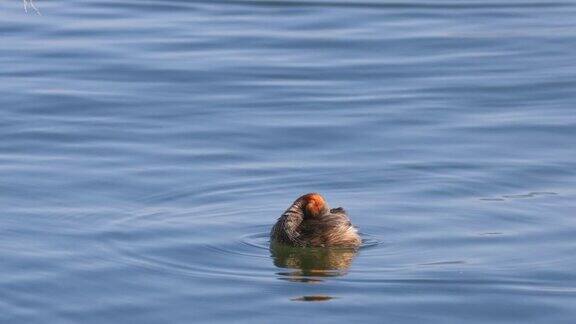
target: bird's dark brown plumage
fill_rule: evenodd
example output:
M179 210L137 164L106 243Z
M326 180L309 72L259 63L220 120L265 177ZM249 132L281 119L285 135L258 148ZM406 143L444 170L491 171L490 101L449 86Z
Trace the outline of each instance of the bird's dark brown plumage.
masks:
M298 198L281 216L271 230L271 241L293 246L313 246L317 247L326 246L334 246L357 247L361 245L361 240L356 229L351 223L344 209L340 208L330 209L321 195L317 193L309 193Z

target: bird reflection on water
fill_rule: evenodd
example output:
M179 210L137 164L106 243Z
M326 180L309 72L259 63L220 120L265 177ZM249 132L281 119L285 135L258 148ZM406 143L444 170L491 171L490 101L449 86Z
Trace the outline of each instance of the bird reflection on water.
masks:
M283 276L279 279L288 281L314 283L322 281L321 277L330 277L341 276L346 274L358 252L358 248L346 248L304 247L293 247L277 243L270 244L271 255L276 266L280 268L289 269L292 271L281 272L277 274Z

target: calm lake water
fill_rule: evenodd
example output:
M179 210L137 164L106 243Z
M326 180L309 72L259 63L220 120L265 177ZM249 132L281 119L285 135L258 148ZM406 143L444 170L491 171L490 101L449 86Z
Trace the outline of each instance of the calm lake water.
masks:
M349 1L341 0L230 0L216 1L156 0L35 0L42 15L24 9L20 0L0 1L0 323L295 323L299 322L478 323L574 323L576 309L576 1L496 0ZM322 192L333 207L344 206L363 235L364 245L358 253L335 250L298 252L270 250L267 234L274 221L298 195L313 191Z

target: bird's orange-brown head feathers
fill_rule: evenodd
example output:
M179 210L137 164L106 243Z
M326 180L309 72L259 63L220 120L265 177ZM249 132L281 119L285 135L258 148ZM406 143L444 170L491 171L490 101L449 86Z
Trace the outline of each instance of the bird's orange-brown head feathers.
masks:
M321 215L327 212L328 207L324 199L320 194L316 193L310 193L298 198L303 200L303 207L306 217L316 217Z

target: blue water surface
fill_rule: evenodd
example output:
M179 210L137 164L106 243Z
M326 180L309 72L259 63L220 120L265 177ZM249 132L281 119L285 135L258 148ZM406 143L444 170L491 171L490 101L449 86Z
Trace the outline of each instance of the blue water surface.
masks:
M0 323L337 323L574 323L576 309L576 1L512 0L395 0L391 1L297 0L35 0L40 16L17 0L0 1ZM304 255L269 250L267 233L277 217L298 195L314 191L322 192L333 207L344 206L363 235L364 245L358 253L326 251Z

